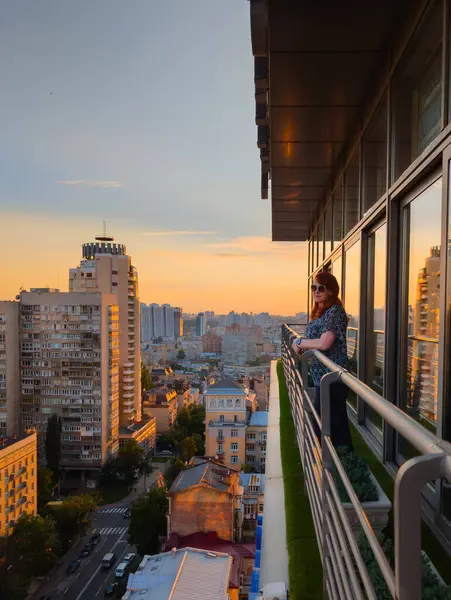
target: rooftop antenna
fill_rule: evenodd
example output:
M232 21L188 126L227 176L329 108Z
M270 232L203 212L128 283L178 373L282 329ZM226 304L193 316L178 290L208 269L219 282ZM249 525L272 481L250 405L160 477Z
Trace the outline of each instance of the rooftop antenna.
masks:
M96 241L109 242L110 242L114 241L114 237L108 234L107 231L107 227L105 219L103 222L103 232L102 234L95 237Z

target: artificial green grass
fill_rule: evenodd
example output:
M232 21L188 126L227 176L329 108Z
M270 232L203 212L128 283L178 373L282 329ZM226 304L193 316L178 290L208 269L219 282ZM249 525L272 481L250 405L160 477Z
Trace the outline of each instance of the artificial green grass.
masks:
M282 363L279 359L277 366L279 385L280 407L280 435L281 455L284 483L287 545L289 561L289 583L290 599L295 600L321 600L323 593L323 577L322 566L308 498L304 490L304 477L295 432L285 380Z

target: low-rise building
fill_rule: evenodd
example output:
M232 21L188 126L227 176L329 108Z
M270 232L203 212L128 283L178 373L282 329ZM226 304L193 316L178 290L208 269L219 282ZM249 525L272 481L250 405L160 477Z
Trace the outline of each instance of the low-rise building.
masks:
M196 533L185 537L181 537L176 534L171 535L165 543L165 550L169 551L174 548L194 548L211 552L225 553L231 556L233 560L229 583L229 590L239 589L239 598L247 599L250 590L252 570L255 561L256 543L233 543L219 538L214 531L210 533Z
M178 407L177 394L175 389L169 390L165 387L152 390L144 395L143 404L143 413L147 416L154 416L156 420L156 432L157 436L163 434L173 427L176 418L178 413Z
M204 399L206 411L206 455L217 458L232 468L241 468L245 461L246 402L247 394L243 388L230 379L224 379L208 388L204 394Z
M229 586L233 560L229 554L200 550L196 548L183 548L156 555L145 555L136 572L128 576L127 590L122 600L187 600L191 598L198 600L239 600L238 589Z
M257 523L258 514L262 514L264 507L264 496L265 474L244 473L240 473L240 484L243 488L243 528L242 533L243 541L254 541Z
M143 415L143 419L139 422L134 423L128 427L122 426L119 429L120 436L119 441L120 447L124 446L126 442L133 440L143 449L146 454L154 452L156 447L157 427L156 417L151 414L149 415Z
M182 537L201 532L205 533L216 532L219 538L230 541L238 541L241 536L242 514L242 500L243 490L239 483L239 472L212 460L194 458L188 467L179 474L168 492L169 503L168 522L168 538L174 533Z
M0 536L4 537L10 534L18 518L25 514L37 515L37 434L33 432L21 438L1 438L0 443L0 480L1 484L0 499Z
M246 463L250 465L253 470L260 473L264 473L266 464L266 447L268 420L268 411L257 411L252 414L246 433Z

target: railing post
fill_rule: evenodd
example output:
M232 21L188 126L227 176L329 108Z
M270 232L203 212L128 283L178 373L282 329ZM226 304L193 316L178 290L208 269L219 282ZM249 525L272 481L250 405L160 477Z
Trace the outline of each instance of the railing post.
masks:
M441 473L440 467L444 455L440 454L416 456L404 463L399 470L395 480L394 495L395 549L395 582L396 600L421 600L422 594L421 536L421 494L424 486L431 480L437 479Z
M330 437L331 433L330 387L332 383L339 381L341 375L335 372L331 372L324 375L321 380L320 385L321 421L322 470L322 508L323 516L322 537L321 542L322 546L323 564L323 599L328 600L328 588L327 584L328 578L327 559L329 555L326 538L328 534L327 520L325 516L329 511L327 496L329 485L324 473L326 469L332 474L333 472L333 460L325 440L326 437Z

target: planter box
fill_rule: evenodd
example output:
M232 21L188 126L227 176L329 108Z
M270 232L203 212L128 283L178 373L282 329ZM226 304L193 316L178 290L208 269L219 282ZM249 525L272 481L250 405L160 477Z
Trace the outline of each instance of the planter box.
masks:
M365 512L370 523L376 535L381 534L388 522L389 518L389 513L392 507L392 505L389 499L386 495L373 474L371 472L371 478L378 492L378 501L362 502L362 507ZM361 527L359 520L352 504L345 502L343 506L352 530L356 539L360 533Z

